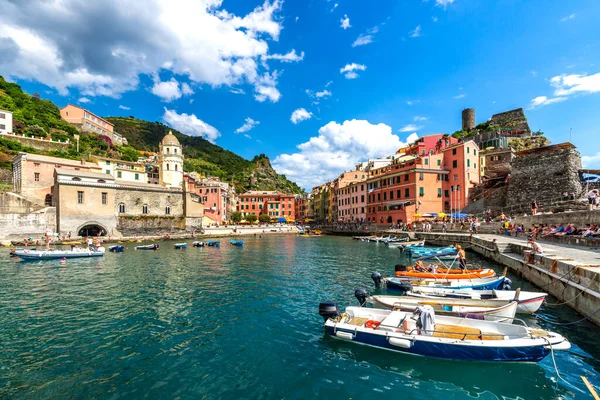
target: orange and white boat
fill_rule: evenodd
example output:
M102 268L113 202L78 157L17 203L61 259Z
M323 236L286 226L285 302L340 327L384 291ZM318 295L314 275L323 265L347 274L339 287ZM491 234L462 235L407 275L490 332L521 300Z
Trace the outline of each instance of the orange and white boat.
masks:
M411 279L441 279L448 280L459 279L466 280L471 279L492 278L496 276L496 272L491 269L487 269L467 270L467 272L459 269L451 269L443 267L429 267L417 269L400 265L396 265L396 277Z

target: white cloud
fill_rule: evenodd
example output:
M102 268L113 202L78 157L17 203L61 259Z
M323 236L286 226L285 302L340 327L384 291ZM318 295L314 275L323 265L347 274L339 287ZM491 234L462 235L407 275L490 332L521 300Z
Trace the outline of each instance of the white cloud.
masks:
M415 131L406 138L406 143L409 144L410 144L416 141L419 137L417 133Z
M419 130L423 128L423 126L419 126L412 124L408 124L403 127L397 130L400 132L410 132Z
M164 108L165 111L162 118L171 127L178 130L186 135L203 137L212 143L214 143L217 138L221 136L220 132L217 129L196 117L196 115L183 113L179 115L175 110L171 110Z
M315 93L315 97L320 98L324 97L328 97L332 95L333 94L329 91L325 89L326 90L320 91L322 92L317 92Z
M452 97L455 99L461 99L466 97L466 95L464 94L460 94Z
M438 22L438 18L436 17L432 17L432 21L434 22Z
M244 134L243 136L249 139L253 138L248 134Z
M267 72L262 76L258 79L255 85L255 90L256 94L254 96L257 101L262 102L266 101L267 99L272 102L276 102L281 98L281 94L276 88L278 76L278 71L274 71L271 73Z
M258 61L263 58L295 62L303 56L292 57L288 54L269 58L269 42L278 40L283 24L281 16L282 0L268 0L245 15L234 15L225 10L221 0L177 0L175 5L172 0L103 0L102 7L90 6L82 0L31 0L24 2L3 2L0 17L0 35L3 45L3 56L0 60L0 69L6 77L36 81L54 88L63 96L73 89L78 89L84 97L105 96L118 97L124 92L137 89L140 75L154 75L164 69L176 76L185 76L188 82L199 85L205 84L214 87L246 84L260 88L257 82L265 72ZM177 97L176 92L172 86L167 98ZM105 30L104 34L98 35L99 30ZM183 95L187 89L180 87Z
M567 100L569 96L581 94L590 94L600 92L600 73L593 74L595 75L575 74L567 75L565 74L553 77L550 81L550 85L554 87L554 97L550 98L546 96L539 96L533 99L532 100L529 108L532 109Z
M421 27L419 24L414 30L410 32L410 37L415 38L420 37L421 35Z
M325 85L326 88L330 86L333 82L334 81L328 81Z
M343 19L340 20L341 24L341 28L342 28L345 30L351 27L350 21L349 17L345 14Z
M530 109L532 109L563 101L567 100L567 98L565 97L561 97L549 98L545 96L539 96L531 100Z
M455 1L453 0L436 0L436 6L442 6L445 10L448 5L453 3Z
M151 92L155 95L159 97L165 102L170 102L177 99L181 98L182 94L179 83L175 78L171 78L171 80L162 82L156 79L153 87L151 88Z
M582 166L587 169L595 169L600 168L600 152L598 152L594 155L590 156L583 156L581 157L582 161Z
M555 76L551 80L551 85L555 87L554 96L566 96L578 93L593 93L600 92L600 72L593 75L582 75L576 74Z
M91 102L90 98L82 97L78 99L78 102L81 103L87 103Z
M231 89L230 88L230 92L236 94L242 94L242 95L246 93L243 89L235 88Z
M348 120L340 124L333 120L319 129L318 136L311 137L310 140L297 146L298 151L291 154L282 154L276 157L273 163L274 168L305 188L310 188L334 178L342 172L354 169L357 163L366 159L389 156L405 145L398 136L393 134L390 126L383 124L373 124L365 120Z
M538 73L538 71L536 70L531 70L530 73L531 75L536 76Z
M302 121L307 120L312 118L312 113L303 108L299 108L292 112L290 120L295 124L297 124Z
M412 119L416 122L423 121L425 121L429 118L421 116L416 116Z
M119 105L119 109L126 110L130 110L131 108L127 106L121 105Z
M353 42L352 47L362 46L373 42L373 35L364 34L360 34L357 39Z
M303 50L299 56L296 52L294 48L291 51L283 55L281 54L266 55L261 58L263 61L271 59L277 60L279 61L288 63L293 62L297 62L302 61L305 55L304 51Z
M295 22L296 22L300 19L299 18L297 15L295 18Z
M571 14L569 15L564 17L559 21L564 22L565 22L569 20L571 20L575 18L575 14Z
M360 71L364 71L366 70L366 66L361 64L351 63L352 64L347 64L342 68L340 69L340 73L344 74L346 75L344 75L346 79L354 79L358 77L358 75L355 71L359 70Z
M194 92L190 86L190 85L186 83L182 83L181 87L181 91L184 96L188 96L194 94Z
M260 124L260 122L256 121L251 118L246 118L244 124L239 128L235 130L235 133L242 133L247 132L254 128L255 126Z

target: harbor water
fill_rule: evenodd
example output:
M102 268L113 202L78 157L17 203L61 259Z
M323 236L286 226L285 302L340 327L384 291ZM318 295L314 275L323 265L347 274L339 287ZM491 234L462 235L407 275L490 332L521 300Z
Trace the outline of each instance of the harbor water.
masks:
M590 396L580 377L584 376L599 387L600 349L597 344L600 328L588 322L557 326L582 318L565 305L544 305L539 313L542 319L527 318L527 322L565 335L573 343L572 350L554 353L560 380L550 356L538 364L456 362L410 356L347 343L324 336L318 302L336 300L340 306L357 305L353 290L359 286L374 291L369 275L376 270L386 275L393 274L394 264L403 262L399 251L380 244L359 242L340 237L271 236L245 238L244 248L232 246L223 238L221 248L201 248L173 249L173 242L161 242L160 251L135 251L131 242L124 253L108 254L98 259L72 259L67 261L21 262L8 256L7 250L0 257L0 398L25 399L91 398L110 399L198 399L301 399L314 398L347 399L399 398L414 399L531 399L586 398ZM503 269L471 253L468 260L474 265ZM510 275L514 287L533 291L537 288ZM547 303L557 303L550 296Z

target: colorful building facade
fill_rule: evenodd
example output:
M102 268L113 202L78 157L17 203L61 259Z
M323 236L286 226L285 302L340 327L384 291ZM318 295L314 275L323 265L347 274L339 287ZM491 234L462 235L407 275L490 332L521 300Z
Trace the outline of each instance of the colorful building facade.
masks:
M261 215L267 215L273 219L284 218L289 221L295 221L295 196L290 194L285 194L274 191L249 191L239 196L238 201L238 210L245 216L252 214L257 216Z

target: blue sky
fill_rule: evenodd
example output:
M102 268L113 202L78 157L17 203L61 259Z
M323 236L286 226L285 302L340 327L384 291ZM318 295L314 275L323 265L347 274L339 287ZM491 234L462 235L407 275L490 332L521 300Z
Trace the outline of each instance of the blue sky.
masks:
M83 0L9 2L0 0L0 35L4 57L0 62L0 73L62 106L68 103L79 104L103 116L123 115L164 122L188 134L203 135L216 143L247 158L265 152L278 170L307 188L331 178L366 158L389 155L410 137L458 130L462 108L475 107L478 123L511 108L524 107L532 130L542 129L554 144L569 140L570 129L587 166L600 168L600 148L596 134L600 121L600 49L600 5L597 1L437 0L329 0L288 1L152 0L145 2L107 0L93 6Z

